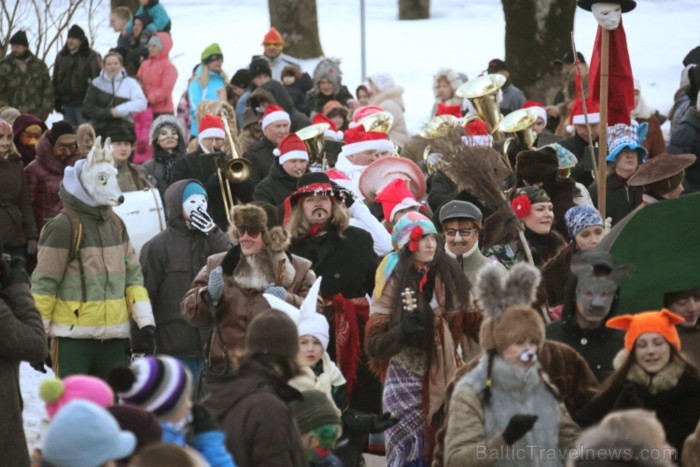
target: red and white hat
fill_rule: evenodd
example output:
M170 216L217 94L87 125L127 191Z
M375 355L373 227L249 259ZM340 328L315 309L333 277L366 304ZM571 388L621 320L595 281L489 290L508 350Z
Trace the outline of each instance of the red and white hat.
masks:
M573 125L581 124L585 124L586 120L584 115L583 104L580 98L576 98L572 107L569 119L569 124L566 128L568 132L573 133L574 129ZM591 124L599 123L600 121L599 105L590 98L586 98L586 109L588 113L588 123Z
M447 105L440 103L438 103L436 115L435 116L447 115L451 115L457 117L455 118L462 119L461 105Z
M278 157L279 164L281 165L287 161L294 159L302 159L308 161L309 159L308 152L306 146L300 137L294 133L291 133L284 137L273 151L273 154Z
M533 110L536 114L536 115L544 120L544 125L546 125L548 120L547 116L547 112L543 104L535 101L527 100L523 106L524 110L528 108Z
M289 114L280 107L273 104L271 104L266 107L263 117L262 122L262 129L264 129L271 124L280 121L284 121L291 124L291 120Z
M199 126L198 140L200 141L206 138L225 138L224 124L221 118L215 115L207 114L201 120Z
M312 121L313 125L324 123L330 125L330 128L325 131L324 134L325 138L335 141L343 141L343 131L338 131L334 122L326 116L318 112L314 117Z
M387 150L394 151L394 146L388 139L387 134L380 132L367 132L362 124L346 131L344 134L345 138L345 145L341 148L340 156L350 156L364 151L371 150L383 151Z
M418 207L421 205L416 200L408 187L407 181L401 178L396 178L384 187L376 196L375 201L381 203L385 220L388 222L392 222L395 214L401 210L412 207Z
M482 120L474 120L467 124L465 130L466 136L463 137L463 141L466 146L492 146L493 142L493 138L488 132L487 124Z
M372 105L366 106L360 107L354 111L353 116L353 121L349 125L350 128L356 127L359 123L358 122L362 119L372 114L385 111L380 106Z

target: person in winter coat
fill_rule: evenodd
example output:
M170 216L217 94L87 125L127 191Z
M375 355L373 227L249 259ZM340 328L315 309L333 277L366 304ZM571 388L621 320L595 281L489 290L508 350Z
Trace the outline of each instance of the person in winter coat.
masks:
M37 247L38 233L27 186L27 182L21 158L14 147L12 127L8 123L0 118L0 242L4 247L4 252L14 256L24 257L36 254Z
M395 144L401 147L405 145L408 141L409 137L404 116L405 108L402 96L404 90L402 87L395 85L393 78L388 73L378 73L368 77L368 81L370 85L370 92L371 94L370 105L378 106L390 113L393 117L393 123L388 135L390 140Z
M244 155L252 145L263 138L264 136L261 125L261 123L253 110L248 107L245 108L241 130L239 136L239 140L241 148L241 151Z
M507 274L500 272L492 265L487 266L477 282L478 295L485 309L486 317L481 325L479 343L486 352L479 360L477 365L457 382L450 402L444 451L444 466L464 466L515 465L519 466L562 465L560 459L566 459L567 451L572 448L579 432L536 358L545 340L544 324L538 313L528 305L533 299L539 276L535 267L520 263ZM543 451L562 455L554 459L541 454Z
M157 417L162 429L162 443L194 448L206 459L207 465L214 467L236 467L233 459L225 446L225 434L218 429L216 421L210 412L201 405L192 403L193 377L188 368L181 362L171 356L159 355L137 359L129 366L116 367L110 371L107 380L123 404L144 408Z
M126 29L127 24L132 20L133 14L129 7L124 6L120 6L113 9L110 14L110 26L114 32L119 34L117 40L116 48L122 50L127 50L129 35Z
M38 143L42 135L47 129L46 124L36 116L29 114L20 114L15 120L12 126L14 137L14 143L22 159L23 164L25 167L34 160L36 156Z
M133 153L133 147L135 140L135 135L132 126L127 122L123 122L120 126L112 125L109 130L104 136L104 138L110 138L115 169L117 167L117 180L121 191L125 192L138 191L154 187L156 183L155 179L149 176L146 170L142 166L128 162Z
M244 350L241 354L240 365L235 371L218 374L212 373L207 375L207 383L210 393L203 405L213 413L226 435L226 445L240 467L273 466L307 467L308 463L299 431L287 403L302 399L301 393L286 383L301 372L296 359L299 349L299 343L296 325L285 313L271 308L266 311L261 310L249 319L248 332L239 336L240 342L235 345ZM261 303L269 307L264 298L260 296Z
M149 40L148 44L149 58L142 62L137 75L140 81L149 106L153 112L153 117L156 118L162 114L174 114L172 95L178 75L177 69L170 60L169 55L173 45L171 34L159 32L154 34Z
M46 120L54 106L54 91L48 69L46 64L29 51L29 45L25 31L19 30L10 39L11 53L5 56L0 62L0 106L12 106L21 112L36 115L41 121Z
M565 288L561 318L547 325L546 332L549 340L565 343L575 349L586 361L598 380L601 384L614 371L613 362L614 355L623 347L622 332L605 327L606 322L618 313L618 289L632 273L633 267L626 265L616 265L612 257L606 253L594 251L588 251L574 257L569 270L563 273L559 280L565 283Z
M449 105L453 106L456 105L462 106L463 99L456 96L455 93L458 88L468 80L466 76L449 68L441 68L433 77L433 90L435 98L435 102L431 111L431 118L436 115L438 108L438 104Z
M171 26L171 21L163 5L157 0L139 0L139 6L134 15L135 18L145 14L150 18L151 22L146 26L146 30L151 33L162 32L170 32ZM126 26L126 31L132 31L133 27L133 18Z
M54 62L53 81L56 111L62 113L65 120L75 126L86 122L83 113L83 102L90 82L99 75L102 67L102 61L98 53L90 48L88 40L83 29L74 24L69 30L66 43L57 56Z
M197 329L187 323L180 312L180 302L196 275L205 264L208 257L230 249L230 241L225 234L213 224L206 214L207 206L207 195L203 185L194 179L176 181L165 192L165 202L168 212L166 229L147 242L141 250L140 261L144 277L144 285L148 291L156 322L156 347L160 353L176 357L189 368L197 382L204 367L204 352L211 330L205 327Z
M313 85L308 74L302 74L298 68L293 66L288 66L283 70L281 81L293 102L296 109L305 115L309 115L310 112L306 93L310 90Z
M176 161L185 155L186 139L186 134L178 119L172 115L162 115L154 121L150 131L150 140L154 154L154 158L143 164L144 169L156 180L156 185L160 193L162 199L165 199L165 191L172 181L172 177Z
M76 130L76 135L79 154L80 152L81 157L86 157L92 148L96 139L95 131L91 124L85 123L78 126Z
M250 179L253 184L257 184L268 175L276 159L273 152L277 146L290 132L290 124L291 120L289 114L276 105L268 105L266 108L261 120L263 138L253 143L243 155L244 158L251 162L252 170Z
M269 80L253 92L248 99L248 105L255 110L259 107L265 108L268 105L272 104L280 107L290 115L290 131L295 132L310 125L311 123L308 117L300 112L295 108L292 100L282 84L273 80Z
M186 321L195 326L214 326L207 363L212 370L225 371L238 367L247 330L253 318L268 311L270 307L262 293L272 294L298 307L308 292L315 278L310 261L286 253L287 235L281 227L267 230L267 215L263 209L254 205L235 206L231 216L232 222L229 228L229 234L234 241L234 246L227 252L210 256L205 266L200 270L182 301L181 309ZM212 316L212 310L216 310L216 316Z
M53 124L51 129L43 134L37 145L37 157L25 169L28 191L32 204L37 229L40 231L46 222L57 215L60 211L63 205L58 193L60 184L64 175L64 170L68 167L73 166L80 157L77 144L77 138L71 125L63 120Z
M0 408L3 414L3 422L0 426L0 449L5 465L28 467L30 462L24 430L22 417L23 403L20 391L19 368L20 361L39 362L44 360L48 354L46 335L29 286L30 281L25 270L25 263L21 258L7 259L3 257L0 264L0 331L4 336L0 345Z
M700 287L677 291L673 291L665 293L663 298L664 308L668 309L672 312L684 318L684 321L677 326L683 349L684 354L690 362L697 367L700 362L700 330L700 326L698 320L700 316Z
M678 126L672 134L668 149L669 154L681 154L686 153L695 154L698 158L693 165L686 169L686 192L691 193L700 191L700 99L697 99L695 105L691 105L685 113Z
M152 34L144 28L151 22L150 18L146 15L142 15L133 18L133 29L128 33L126 50L116 49L123 57L124 61L124 67L129 77L136 77L141 64L148 56L147 44Z
M283 49L286 44L282 36L276 28L271 27L265 35L261 44L264 48L263 55L252 58L261 58L267 61L271 70L270 77L276 81L281 82L281 78L282 70L287 66L295 66L300 70L302 69L300 61L295 58L283 53Z
M146 109L147 102L140 85L137 80L128 76L123 68L121 55L115 52L109 52L103 59L103 70L97 78L93 79L86 93L83 105L83 115L90 120L98 135L111 124L119 119L134 123L133 115Z
M212 43L204 49L201 55L201 64L198 65L194 73L195 77L190 82L188 86L188 96L190 108L191 124L189 131L191 136L196 137L198 133L196 114L199 103L203 100L208 99L215 100L219 99L219 90L224 90L228 79L222 69L224 55L218 43Z
M100 205L89 195L79 176L90 164L110 162L109 154L98 150L96 146L88 157L67 168L59 193L65 207L40 233L38 262L32 277L32 292L42 315L45 330L52 339L54 372L61 378L74 374L86 374L105 378L111 367L128 362L129 340L129 323L132 318L139 327L139 335L147 349L133 348L134 352L152 351L152 338L155 324L137 257L122 222L112 211L111 205Z
M492 74L500 74L506 78L506 82L501 89L502 96L499 103L500 110L503 115L507 115L513 111L518 109L523 108L527 99L522 91L511 82L509 69L507 63L500 59L493 59L488 63L487 73Z
M615 358L616 370L608 379L596 398L577 412L573 418L584 428L596 423L611 412L634 408L641 408L653 411L663 426L667 442L682 456L683 443L688 436L694 432L700 418L700 377L697 369L686 360L681 352L681 342L675 326L684 319L664 309L660 311L641 312L635 315L622 315L609 319L605 326L626 331L623 348Z
M636 120L639 124L647 123L648 127L647 134L642 144L647 149L649 158L653 158L661 154L666 153L666 146L656 110L648 105L641 93L641 86L639 80L634 79L634 99L635 107L631 114L632 118Z
M326 104L331 101L337 101L345 107L349 107L353 97L345 85L342 84L342 73L340 69L340 60L331 58L324 58L319 62L314 70L313 77L313 88L308 92L309 106L312 116L316 113L323 113L323 109Z

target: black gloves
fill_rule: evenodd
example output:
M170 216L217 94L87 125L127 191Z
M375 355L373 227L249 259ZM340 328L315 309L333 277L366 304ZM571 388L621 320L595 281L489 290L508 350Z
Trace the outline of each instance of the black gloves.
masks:
M373 419L372 426L369 433L378 433L382 432L398 423L399 419L392 416L392 413L386 412L381 415L372 415Z
M155 327L152 325L147 325L137 331L133 336L131 345L133 353L151 355L155 354Z
M423 316L418 310L410 312L404 310L402 314L400 322L402 341L407 343L414 342L422 336L426 329L423 323Z
M45 362L34 362L29 365L35 370L42 373L46 374L47 372L45 365Z
M8 258L8 255L3 255L2 259L0 262L0 284L4 290L15 284L30 284L30 279L25 268L25 260L20 257L16 257Z
M508 445L512 445L519 440L532 429L539 417L537 415L521 414L517 414L512 416L507 426L502 435L505 441Z
M218 430L218 426L215 418L205 407L200 404L193 404L192 409L191 407L192 420L191 424L194 434L197 435L208 432Z
M381 415L367 414L351 410L346 410L342 415L344 429L350 436L372 433L379 433L384 431L400 421L388 412Z

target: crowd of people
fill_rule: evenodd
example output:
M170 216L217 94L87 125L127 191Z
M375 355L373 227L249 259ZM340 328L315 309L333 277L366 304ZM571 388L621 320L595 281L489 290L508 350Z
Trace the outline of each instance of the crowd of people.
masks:
M694 466L700 457L700 283L654 289L658 309L634 314L622 306L621 291L637 271L634 261L621 261L600 242L648 205L662 206L700 190L700 47L688 52L672 110L666 116L646 103L636 80L631 123L601 128L598 104L578 84L589 72L582 53L553 60L563 79L546 105L528 99L503 59L491 59L481 76L472 79L450 67L438 70L433 79L434 106L424 111L431 119L417 136L408 133L402 89L388 73L373 73L352 91L344 84L339 60L324 57L309 74L285 49L284 37L274 27L262 36L262 53L228 79L220 44L205 47L178 102L172 99L179 71L168 57L174 45L167 9L157 0L141 0L137 12L121 6L111 11L110 24L119 35L115 47L102 54L92 49L83 29L73 24L53 65L53 74L32 52L24 30L11 35L11 51L0 63L0 293L0 406L7 419L0 430L0 464L18 466L346 466L365 465L364 452L382 455L389 466L466 465L601 465ZM24 434L18 368L20 360L56 375L35 388L47 405L40 447L30 454ZM504 116L518 111L529 120L530 141L501 135L466 90L473 80L490 80L498 90L486 96ZM148 221L144 240L112 208L150 209L134 192L146 192L162 206L164 222ZM599 205L598 138L607 134L605 200ZM63 116L49 127L45 122L53 110ZM670 119L670 137L660 128Z

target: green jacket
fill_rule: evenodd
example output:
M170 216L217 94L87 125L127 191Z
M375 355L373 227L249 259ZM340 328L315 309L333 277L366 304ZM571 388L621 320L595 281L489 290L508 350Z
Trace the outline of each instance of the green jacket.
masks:
M52 83L47 66L30 52L27 60L19 60L10 54L0 61L0 106L10 106L16 108L22 113L30 113L45 121L54 106L54 93Z

